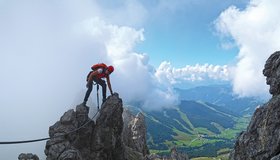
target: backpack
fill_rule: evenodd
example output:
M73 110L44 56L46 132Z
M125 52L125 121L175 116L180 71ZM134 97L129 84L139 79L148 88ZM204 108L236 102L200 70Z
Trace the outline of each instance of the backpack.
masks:
M107 65L103 63L99 63L94 65L90 68L94 71L98 69L101 68L105 69L106 67L107 69Z
M90 74L94 71L100 68L104 68L103 69L107 68L107 65L103 63L99 63L97 64L96 64L91 67L92 71L89 72L87 76L87 79L86 80L88 81ZM105 70L104 69L104 71L105 71Z

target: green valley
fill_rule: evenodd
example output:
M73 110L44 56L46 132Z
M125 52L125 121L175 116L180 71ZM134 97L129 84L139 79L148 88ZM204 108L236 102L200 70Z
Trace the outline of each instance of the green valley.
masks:
M168 108L154 111L144 110L140 107L128 106L129 110L136 113L140 111L145 115L147 130L147 141L149 149L152 153L156 153L160 155L164 155L169 153L170 148L175 147L180 151L188 154L190 158L203 159L214 159L218 157L221 159L226 159L235 142L236 137L247 128L252 114L255 108L261 103L254 99L247 98L243 99L234 97L233 94L227 92L228 87L220 86L211 86L209 87L199 87L200 93L193 89L187 90L180 90L181 96L181 103L175 106L171 106ZM187 95L194 100L187 100L185 99ZM235 104L241 105L237 108ZM208 96L202 95L206 93ZM212 103L208 102L210 99Z

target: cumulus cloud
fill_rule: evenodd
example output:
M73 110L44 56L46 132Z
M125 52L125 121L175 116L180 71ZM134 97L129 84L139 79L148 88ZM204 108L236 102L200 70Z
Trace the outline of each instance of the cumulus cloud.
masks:
M202 65L197 64L193 66L187 65L185 67L181 68L177 68L173 67L171 63L166 61L165 61L160 64L160 65L157 70L155 75L161 83L167 83L173 85L180 83L194 82L201 81L210 81L214 80L219 81L229 81L230 77L230 69L231 68L226 65L223 66L217 65L206 64Z
M238 62L234 69L233 81L234 91L241 96L262 96L268 94L268 87L265 82L265 78L262 73L266 59L275 51L280 49L280 21L279 17L280 13L278 6L280 6L280 1L274 0L251 0L247 7L243 10L240 9L234 6L229 7L228 9L221 13L219 17L215 22L217 30L222 36L233 40L239 49L238 57L237 58Z
M105 61L117 67L112 78L115 90L119 92L122 97L124 97L124 102L139 101L143 102L143 108L148 109L159 109L163 107L173 106L175 104L177 98L176 94L172 91L171 86L162 87L158 80L154 75L153 68L148 62L149 58L147 54L140 54L133 51L134 46L139 42L144 40L143 29L137 30L133 28L108 24L98 18L92 18L94 19L85 20L78 28L87 35L89 34L98 39L102 39L106 52L102 57L106 57L101 61ZM161 99L161 103L159 103L158 99Z

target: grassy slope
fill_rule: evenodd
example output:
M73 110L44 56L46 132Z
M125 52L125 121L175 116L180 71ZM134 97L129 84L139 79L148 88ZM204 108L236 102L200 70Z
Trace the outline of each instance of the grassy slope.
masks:
M172 129L173 132L177 134L173 135L172 134L173 140L167 140L163 143L168 147L166 148L172 148L170 147L175 146L182 149L186 148L189 150L193 150L190 148L195 148L200 151L197 152L199 153L204 149L205 151L205 145L211 145L215 146L215 144L219 142L221 143L226 142L224 143L229 143L228 141L236 138L236 135L242 131L243 130L245 130L249 122L250 118L251 117L247 116L240 118L233 117L235 118L233 118L236 123L233 127L234 128L224 128L220 125L217 123L211 123L213 126L217 128L220 132L219 134L216 134L210 131L206 128L200 127L195 128L191 122L186 114L179 109L176 109L180 116L181 120L179 121L175 119L173 120L176 122L184 129L189 131L189 133L183 132L174 127ZM220 152L225 153L223 152L218 150L224 149L222 148L217 147L217 153L215 154L219 155L218 158L222 159L227 159L228 155L229 154L222 154L218 152ZM165 150L151 150L152 153L157 153L161 154L168 153L168 149L163 149ZM214 159L218 157L202 157L195 159L196 160L210 159ZM186 128L184 125L185 124L189 125ZM191 155L191 157L195 157L195 153L194 155ZM182 120L185 122L184 124L181 122Z
M165 111L161 113L159 117L155 114L148 113L144 113L146 118L147 127L156 128L155 132L148 133L148 144L151 153L164 154L169 154L169 148L174 146L179 147L180 151L186 152L192 157L196 157L199 155L205 155L204 151L210 148L217 148L217 150L211 150L211 152L216 152L220 159L226 158L228 154L219 153L221 149L227 148L228 150L228 144L233 142L228 141L235 139L238 134L243 130L245 130L250 120L250 116L246 116L241 118L237 118L234 116L228 115L224 115L227 117L231 117L235 123L233 127L229 128L223 127L218 123L212 122L208 124L210 124L217 129L221 133L215 133L206 128L202 127L195 127L190 119L186 113L179 108L175 108L174 110L167 112ZM206 153L207 157L200 157L200 159L213 159L218 158L207 154ZM207 108L216 111L212 107L207 104L203 104ZM223 146L219 144L223 143L227 144L227 145ZM156 138L156 141L153 139Z

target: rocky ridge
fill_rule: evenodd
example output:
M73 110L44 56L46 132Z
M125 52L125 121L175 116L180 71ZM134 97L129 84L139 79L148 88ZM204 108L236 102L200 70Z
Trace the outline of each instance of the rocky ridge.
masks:
M162 157L154 154L149 154L149 150L146 143L146 128L144 115L141 113L134 115L124 108L123 109L122 101L116 92L113 96L109 96L105 103L103 104L99 113L96 117L96 121L95 122L88 117L89 108L83 105L76 106L76 110L72 109L68 110L60 119L59 121L49 128L49 134L51 139L46 143L45 152L48 160L188 160L188 156L178 152L175 148L171 150L171 155Z
M47 160L116 160L125 160L125 147L122 139L122 135L123 123L122 114L123 110L122 101L119 97L117 93L112 96L108 97L108 100L103 104L98 116L97 117L96 122L92 121L88 116L89 108L82 105L78 105L75 112L73 109L68 111L61 117L59 121L49 128L49 134L51 138L46 144L45 151L46 156L47 154ZM77 131L69 134L65 136L59 136L77 129L82 126L84 126Z
M266 80L268 85L270 85L269 91L272 95L272 97L267 103L260 107L256 109L256 110L246 131L242 132L238 137L233 150L230 156L230 160L280 160L280 51L274 53L270 56L266 62L263 73L267 78Z

